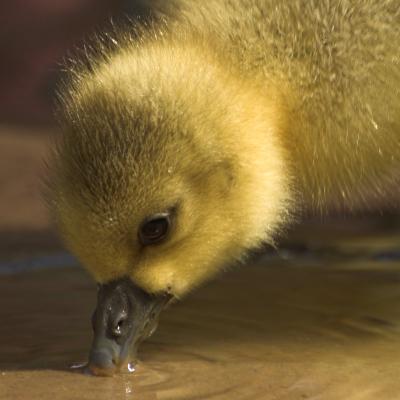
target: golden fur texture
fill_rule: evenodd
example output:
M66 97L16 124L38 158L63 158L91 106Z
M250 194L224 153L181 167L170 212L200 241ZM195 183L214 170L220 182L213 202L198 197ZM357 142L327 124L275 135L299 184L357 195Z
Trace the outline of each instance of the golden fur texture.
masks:
M284 2L276 0L181 0L161 3L158 21L153 26L132 28L111 38L116 47L111 51L99 42L100 55L90 58L89 66L72 69L68 88L63 91L60 116L65 132L57 150L51 180L51 202L58 224L67 244L100 283L126 275L144 289L153 293L167 291L179 297L255 247L265 242L273 243L274 235L290 220L294 210L305 205L317 210L360 207L391 189L396 171L400 171L400 126L399 65L400 13L397 1L385 0L345 1L333 0ZM137 240L138 226L145 217L172 208L176 209L176 222L167 240L159 245L142 247Z

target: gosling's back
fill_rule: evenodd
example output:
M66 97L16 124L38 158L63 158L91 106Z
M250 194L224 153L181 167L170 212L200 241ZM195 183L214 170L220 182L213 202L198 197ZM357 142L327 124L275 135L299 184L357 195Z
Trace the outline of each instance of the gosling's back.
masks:
M318 1L296 0L286 2L278 0L211 0L201 3L190 0L177 0L169 10L172 30L201 37L219 54L227 69L236 70L243 78L259 84L266 96L276 96L277 87L287 110L287 122L282 139L289 154L295 187L307 204L321 210L330 207L347 208L368 207L371 201L392 191L396 174L400 169L400 8L397 0L322 0Z

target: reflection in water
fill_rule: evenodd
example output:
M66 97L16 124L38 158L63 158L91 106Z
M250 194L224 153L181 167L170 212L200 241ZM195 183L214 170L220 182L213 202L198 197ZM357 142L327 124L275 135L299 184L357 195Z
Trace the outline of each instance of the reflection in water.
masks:
M262 258L253 265L244 267L223 276L167 310L161 319L159 330L141 349L139 363L132 374L127 373L111 378L94 378L67 367L86 360L91 338L89 319L95 300L95 285L78 269L28 272L1 277L0 339L0 399L155 399L159 400L200 399L344 399L348 400L399 399L400 387L400 260L372 257L378 250L383 254L400 243L397 237L379 237L380 250L370 246L368 238L332 242L340 257L327 251L312 259L312 254L298 255L298 247L287 251L284 259L270 256Z

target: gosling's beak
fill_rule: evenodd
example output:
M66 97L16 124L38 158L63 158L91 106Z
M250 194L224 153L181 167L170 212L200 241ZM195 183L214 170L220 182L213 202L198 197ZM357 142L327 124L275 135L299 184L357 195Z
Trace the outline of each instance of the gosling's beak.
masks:
M161 311L172 297L168 295L150 295L137 286L128 278L124 278L99 286L97 306L92 318L94 336L89 356L89 368L94 375L112 375L123 366L135 361L138 345L152 334L157 329L158 318Z

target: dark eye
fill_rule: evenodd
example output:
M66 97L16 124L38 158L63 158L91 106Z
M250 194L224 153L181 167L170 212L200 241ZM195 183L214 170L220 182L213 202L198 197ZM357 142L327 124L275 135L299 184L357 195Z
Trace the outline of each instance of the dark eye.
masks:
M167 235L169 231L170 227L170 218L169 214L165 213L163 214L157 214L150 217L143 221L139 229L139 236L140 242L144 245L156 244L164 239Z

